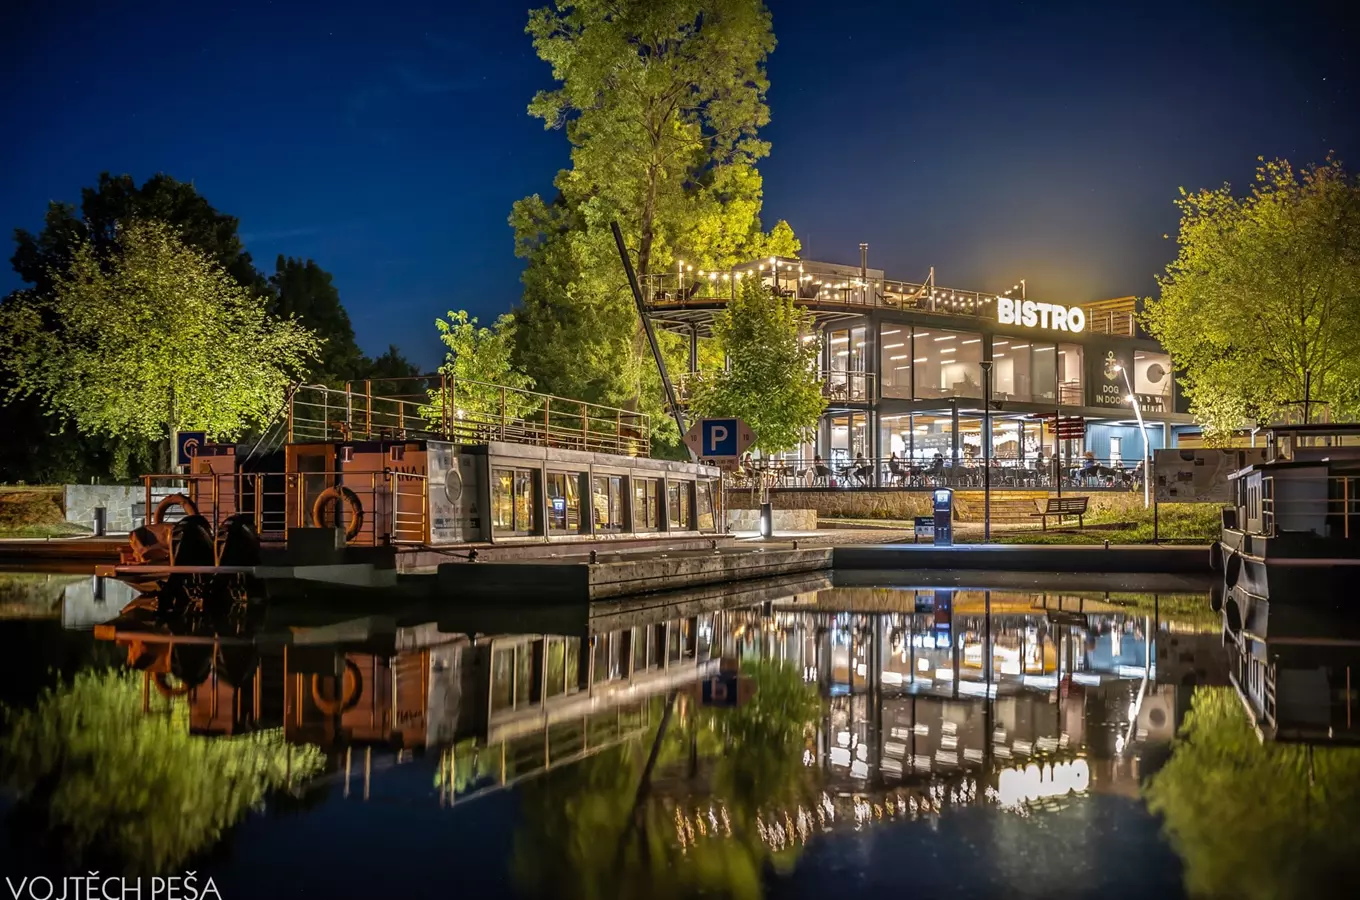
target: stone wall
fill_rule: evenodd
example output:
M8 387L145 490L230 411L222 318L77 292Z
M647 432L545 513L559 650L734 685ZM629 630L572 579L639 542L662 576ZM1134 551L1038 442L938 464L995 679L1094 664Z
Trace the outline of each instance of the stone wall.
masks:
M106 528L109 533L127 533L144 524L147 515L145 487L141 486L111 485L66 485L64 489L64 508L66 521L93 528L96 508L106 509ZM175 493L175 489L167 487L154 487L152 491L152 504L157 503L166 496Z
M776 533L783 532L808 532L817 530L818 515L814 509L791 509L775 508L773 512L773 529ZM755 532L759 530L759 509L733 509L729 508L727 512L728 527L731 532Z

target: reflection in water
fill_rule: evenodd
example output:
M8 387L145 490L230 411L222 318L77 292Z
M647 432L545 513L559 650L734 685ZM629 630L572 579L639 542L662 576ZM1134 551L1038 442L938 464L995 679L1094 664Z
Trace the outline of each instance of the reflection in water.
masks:
M1228 688L1199 688L1170 760L1151 781L1146 791L1150 807L1165 817L1166 828L1185 863L1187 886L1194 895L1266 898L1354 896L1353 877L1357 869L1356 813L1360 808L1360 755L1355 750L1262 742L1254 732L1238 697Z
M21 802L13 814L24 823L10 826L14 834L39 840L50 857L71 868L104 865L133 872L165 873L210 846L270 790L313 775L322 768L321 754L313 748L292 748L278 730L237 738L198 739L189 735L186 707L144 696L142 679L124 670L87 670L44 692L33 709L12 712L0 748L0 772L7 787L18 794Z
M334 613L326 603L251 604L240 593L200 592L211 604L134 604L97 634L124 649L129 674L85 673L17 717L4 745L6 776L25 793L25 812L54 845L152 870L180 864L209 847L272 788L313 778L314 816L338 804L425 805L444 821L491 829L506 821L484 811L511 803L519 809L509 858L476 859L477 866L508 871L524 893L575 896L760 895L772 886L798 884L815 845L842 846L878 867L869 834L925 826L920 842L956 810L991 818L973 851L1014 873L1025 870L1015 837L1050 813L1085 815L1097 793L1136 809L1142 780L1169 755L1149 794L1186 862L1190 889L1211 894L1241 884L1262 896L1272 895L1262 868L1271 860L1297 880L1304 837L1265 845L1269 836L1292 827L1325 849L1340 848L1359 776L1351 758L1263 748L1226 694L1231 659L1204 596L829 586L823 581L806 590L765 588L667 602L614 603L523 618L512 633L455 612L389 604ZM1126 837L1083 832L1083 844L1067 844L1071 868L1101 872ZM747 689L717 693L738 663ZM1248 854L1259 874L1246 876L1232 854ZM1247 811L1270 805L1271 831ZM1194 695L1196 705L1181 739L1172 741Z

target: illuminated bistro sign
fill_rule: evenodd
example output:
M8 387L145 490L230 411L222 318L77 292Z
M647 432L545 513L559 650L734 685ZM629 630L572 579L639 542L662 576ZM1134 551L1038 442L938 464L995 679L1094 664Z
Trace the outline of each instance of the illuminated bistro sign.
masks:
M1004 325L1021 325L1027 327L1039 327L1074 333L1083 331L1086 324L1085 312L1079 307L1069 307L1053 304L1031 301L1020 301L1005 297L999 297L997 301L998 321Z

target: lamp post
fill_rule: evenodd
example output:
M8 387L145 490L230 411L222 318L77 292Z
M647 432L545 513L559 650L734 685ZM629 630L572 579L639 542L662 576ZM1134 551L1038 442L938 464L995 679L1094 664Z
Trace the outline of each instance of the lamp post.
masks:
M1141 407L1131 385L1127 371L1122 365L1116 365L1115 369L1121 373L1128 390L1127 399L1131 402L1142 436L1144 447L1144 466L1143 473L1145 510L1150 504L1150 482L1151 474L1150 451L1150 444L1145 424L1141 412Z
M992 391L991 376L993 365L993 361L989 359L981 362L984 384L984 413L982 438L984 455L984 543L988 543L990 539L990 478L991 448L990 397Z

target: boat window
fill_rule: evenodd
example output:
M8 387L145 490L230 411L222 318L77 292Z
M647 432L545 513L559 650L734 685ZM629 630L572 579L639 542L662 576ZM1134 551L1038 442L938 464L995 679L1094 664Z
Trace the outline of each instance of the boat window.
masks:
M693 482L672 481L668 483L667 512L670 530L692 530L692 498Z
M618 475L595 475L593 481L593 504L595 527L597 531L614 532L624 531L626 522L623 503L625 477Z
M585 474L574 472L550 472L546 476L548 504L547 512L549 525L549 533L554 534L577 534L582 532L583 519L581 507Z
M496 535L527 535L539 533L536 520L536 472L531 469L495 467L492 471L492 508L493 530Z
M632 515L634 532L649 532L661 530L660 508L660 480L656 478L642 478L634 477L632 481L633 487L633 498Z
M696 492L697 528L701 531L710 531L715 530L715 521L712 482L703 481L696 484Z

